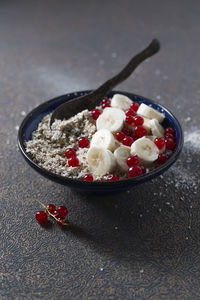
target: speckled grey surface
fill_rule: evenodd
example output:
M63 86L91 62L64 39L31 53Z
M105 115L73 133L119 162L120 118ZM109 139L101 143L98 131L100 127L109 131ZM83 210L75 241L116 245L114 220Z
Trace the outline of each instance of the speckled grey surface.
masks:
M200 31L200 4L196 1L105 1L42 1L1 1L0 6L0 177L1 184L0 195L1 206L0 213L1 240L0 255L0 299L181 299L200 299L200 220L199 187L200 142L192 137L192 133L198 135L200 106ZM178 162L162 176L155 180L122 194L102 197L81 195L67 188L46 180L28 166L17 149L16 141L17 129L26 113L43 101L68 92L95 88L122 68L132 55L143 49L155 36L161 40L162 46L160 53L143 64L128 81L122 84L119 88L154 99L173 111L181 123L186 134L186 143L182 154ZM35 212L41 208L27 197L36 197L45 203L66 204L69 210L69 218L73 225L69 231L64 231L55 225L45 228L39 227L34 218Z

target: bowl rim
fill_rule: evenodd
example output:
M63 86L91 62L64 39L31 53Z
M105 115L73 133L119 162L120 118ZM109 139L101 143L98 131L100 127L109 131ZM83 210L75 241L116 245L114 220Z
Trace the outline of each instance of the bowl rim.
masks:
M21 124L18 131L18 145L21 152L26 161L37 171L44 176L50 178L50 179L65 185L76 184L83 186L99 186L103 185L112 186L117 186L129 183L133 183L143 182L151 179L161 174L171 166L177 159L181 152L184 142L183 132L181 126L179 122L172 112L164 106L148 98L130 92L114 90L109 93L117 94L116 93L133 96L139 99L144 100L151 103L156 105L168 113L175 122L179 132L180 136L179 143L176 150L169 158L166 163L162 165L157 167L153 170L148 173L142 175L137 177L121 179L117 181L85 181L81 178L77 179L67 177L51 172L40 166L35 162L32 159L25 150L24 141L22 133L24 126L32 115L38 111L40 111L47 106L47 107L54 102L60 98L67 97L71 99L80 95L88 93L93 90L84 90L80 91L76 91L58 96L44 102L40 104L33 109L26 115Z

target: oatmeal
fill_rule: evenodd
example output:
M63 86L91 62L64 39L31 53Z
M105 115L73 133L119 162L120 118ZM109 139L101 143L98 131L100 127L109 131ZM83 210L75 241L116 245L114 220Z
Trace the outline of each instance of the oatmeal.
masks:
M86 137L90 141L92 137L96 130L96 126L88 110L84 110L68 120L62 120L64 121L56 120L52 125L52 130L49 126L51 114L46 115L39 124L37 129L33 132L32 136L32 140L25 142L26 151L38 165L44 168L49 171L67 177L76 178L82 177L84 174L89 172L88 165L86 159L88 148L78 148L78 141L80 137ZM72 148L77 151L77 155L79 159L79 167L68 167L66 158L65 154L66 148Z
M91 111L85 110L72 117L68 120L55 120L50 130L50 122L51 114L46 115L39 124L37 129L32 134L32 140L25 142L26 151L38 165L51 172L69 178L79 178L86 181L101 180L113 181L142 175L150 171L160 165L165 163L175 147L175 141L174 130L171 128L164 129L162 125L165 115L143 103L141 104L134 102L124 95L115 94L111 100L107 98L103 99L100 106L95 108Z

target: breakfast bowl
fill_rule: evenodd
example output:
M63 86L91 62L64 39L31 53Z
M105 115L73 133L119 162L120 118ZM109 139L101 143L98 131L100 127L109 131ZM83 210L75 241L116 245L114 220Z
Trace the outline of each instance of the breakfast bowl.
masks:
M92 91L81 91L60 96L43 103L31 111L24 119L19 129L18 136L18 142L19 148L26 162L40 174L49 179L60 184L65 185L80 192L101 193L118 192L129 189L135 186L150 180L162 174L176 161L183 147L183 134L181 126L175 116L167 109L163 106L147 98L127 92L115 91L110 92L107 96L110 98L116 94L120 94L126 96L130 99L139 103L139 104L143 103L155 109L159 112L164 113L165 118L162 124L163 128L172 127L175 133L175 147L166 162L147 173L137 177L122 179L115 181L100 181L96 180L92 181L85 181L80 178L71 178L60 175L50 171L44 168L34 161L31 155L26 151L25 142L32 140L32 133L37 129L38 125L45 116L53 112L60 105L70 100L90 92Z

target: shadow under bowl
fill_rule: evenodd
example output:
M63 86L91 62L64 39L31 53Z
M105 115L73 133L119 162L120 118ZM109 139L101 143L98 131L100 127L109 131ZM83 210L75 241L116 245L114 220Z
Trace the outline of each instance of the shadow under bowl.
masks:
M30 166L42 175L51 180L74 189L80 192L99 193L118 192L129 189L137 185L152 179L160 175L168 169L177 159L183 147L183 134L181 126L175 116L167 109L163 106L154 102L154 101L148 99L131 93L118 91L113 91L107 95L111 98L114 94L119 93L129 97L132 101L136 101L139 103L144 103L151 106L159 111L164 113L166 117L162 124L165 128L170 126L175 130L176 146L166 163L156 168L148 173L138 177L110 182L100 182L96 181L92 182L87 182L80 179L73 179L61 176L46 170L33 161L30 155L26 152L24 142L32 139L32 132L37 129L38 125L45 115L49 114L59 106L65 102L90 92L91 91L82 91L80 92L76 92L60 96L43 103L34 109L26 116L21 125L18 132L18 142L19 148L23 156Z

